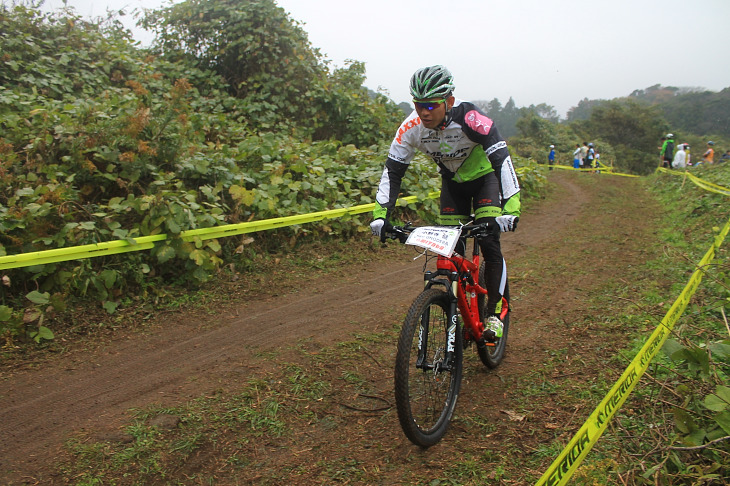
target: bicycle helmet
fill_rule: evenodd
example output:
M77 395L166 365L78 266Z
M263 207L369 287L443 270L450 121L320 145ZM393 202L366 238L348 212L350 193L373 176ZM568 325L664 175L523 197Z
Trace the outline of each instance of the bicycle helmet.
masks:
M668 139L670 139L674 137L675 136L671 133L668 133L667 136Z
M453 77L449 70L443 66L439 65L422 68L415 72L411 78L410 83L410 91L413 99L418 100L434 98L445 98L451 95L454 89Z
M713 141L709 141L708 140L707 145L709 145L713 146L714 144L714 142Z

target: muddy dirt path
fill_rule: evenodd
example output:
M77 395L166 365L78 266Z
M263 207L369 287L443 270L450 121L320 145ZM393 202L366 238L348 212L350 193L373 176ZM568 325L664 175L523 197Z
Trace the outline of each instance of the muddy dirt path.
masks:
M422 286L421 262L383 255L368 263L344 268L336 279L301 282L298 291L283 295L270 295L223 310L218 314L201 316L175 315L153 334L126 336L92 352L75 352L53 360L39 368L14 372L0 381L0 477L3 483L33 483L35 478L48 476L49 459L58 456L65 441L71 434L86 431L98 434L111 433L129 418L128 410L154 403L173 406L210 392L227 380L236 380L269 366L260 351L276 348L281 337L291 340L306 338L309 346L332 345L358 329L375 328L394 315L402 315ZM575 181L582 175L554 173L550 179L554 188L550 199L534 203L521 219L518 231L503 237L503 249L507 261L519 259L542 246L556 242L557 235L594 200L591 191ZM544 331L532 326L514 327L510 337L510 356L525 355L550 342ZM519 304L526 313L539 311L544 296L535 291L533 296L519 296ZM564 306L575 298L569 292L564 296L553 296ZM609 184L622 183L606 178ZM512 358L515 365L521 360Z

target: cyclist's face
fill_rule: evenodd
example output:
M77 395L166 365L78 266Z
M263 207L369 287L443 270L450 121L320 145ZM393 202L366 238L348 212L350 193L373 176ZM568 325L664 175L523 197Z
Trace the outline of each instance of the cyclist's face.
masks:
M431 129L436 128L445 118L447 109L453 105L454 97L450 97L447 99L427 99L414 101L414 105L417 113L425 127Z

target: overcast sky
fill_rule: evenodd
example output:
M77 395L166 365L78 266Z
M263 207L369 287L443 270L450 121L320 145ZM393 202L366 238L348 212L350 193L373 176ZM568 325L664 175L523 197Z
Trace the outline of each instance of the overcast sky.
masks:
M730 86L730 0L408 0L275 0L296 21L302 22L312 46L320 49L333 66L342 67L348 58L365 62L367 73L366 86L372 89L384 88L395 102L409 101L408 82L414 70L427 65L444 64L453 72L457 97L467 100L491 100L497 97L504 105L512 96L518 106L546 103L555 107L561 116L583 99L612 99L657 84L680 87L699 87L717 91ZM92 18L104 14L107 9L157 8L169 4L169 0L67 0L80 16ZM135 34L135 38L148 44L152 38L139 29L133 30L135 19L130 14L125 22ZM60 8L62 0L46 0L43 10Z

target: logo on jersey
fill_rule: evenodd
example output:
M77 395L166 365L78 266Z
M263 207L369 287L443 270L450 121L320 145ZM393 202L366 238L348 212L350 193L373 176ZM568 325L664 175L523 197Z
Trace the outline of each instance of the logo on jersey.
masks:
M487 117L474 110L472 110L466 114L465 119L466 125L478 133L485 135L489 134L493 121Z
M395 139L398 144L401 144L402 138L405 133L409 130L421 124L421 118L419 117L413 119L406 122L400 127Z
M519 183L510 157L508 156L504 161L502 165L501 172L502 191L504 199L508 199L518 192L520 191Z
M492 154L498 150L507 148L507 146L506 142L502 141L499 142L489 147L485 152L488 156Z

